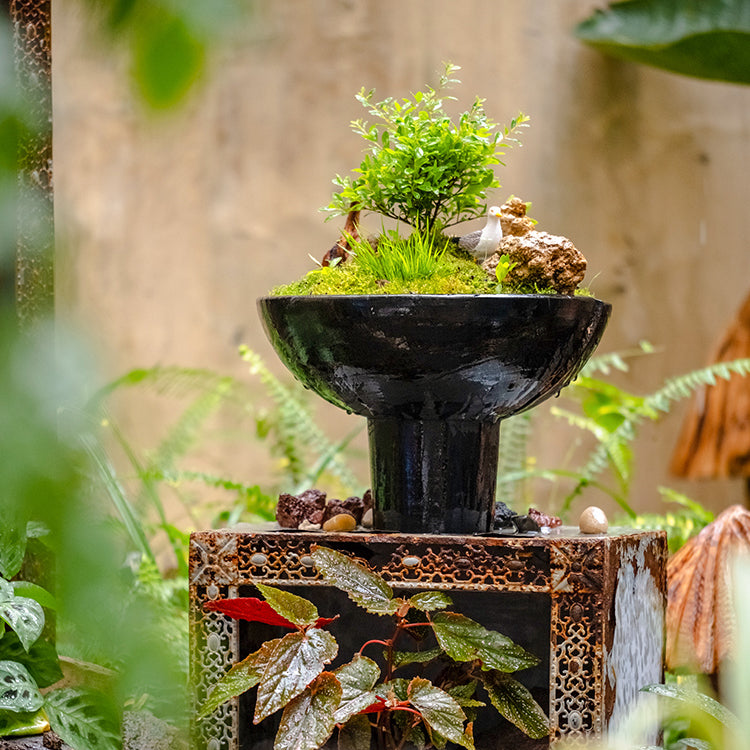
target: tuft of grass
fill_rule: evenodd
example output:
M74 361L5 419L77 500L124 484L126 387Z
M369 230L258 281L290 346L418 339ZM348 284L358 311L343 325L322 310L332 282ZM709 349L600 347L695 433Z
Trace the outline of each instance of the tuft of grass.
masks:
M442 259L446 251L447 240L432 233L414 231L406 238L402 238L395 230L382 233L374 246L366 239L358 239L350 238L349 243L357 264L368 274L380 280L388 282L410 282L428 278L439 271Z

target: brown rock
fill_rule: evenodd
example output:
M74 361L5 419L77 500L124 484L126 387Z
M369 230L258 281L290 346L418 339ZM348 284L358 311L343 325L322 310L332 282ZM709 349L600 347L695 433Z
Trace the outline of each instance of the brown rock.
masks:
M534 520L540 527L556 528L562 525L562 520L558 517L544 513L537 509L530 507L527 515Z
M500 256L507 255L511 264L514 264L505 279L506 283L521 287L535 287L540 290L551 289L561 294L573 294L585 275L586 267L586 259L567 238L533 230L521 236L505 236L501 241L498 251L481 266L494 278Z
M280 495L276 509L276 520L282 528L298 528L302 520L306 520L313 524L322 522L323 510L325 506L326 494L319 490L309 489L297 496L286 494Z
M326 504L323 510L321 523L324 523L336 515L343 513L349 513L340 499L329 499Z
M534 229L535 224L533 220L526 216L527 208L527 204L520 199L513 196L501 206L501 225L504 236L521 236L526 234Z
M372 509L374 505L371 488L365 491L362 499L363 501L365 511L369 509Z

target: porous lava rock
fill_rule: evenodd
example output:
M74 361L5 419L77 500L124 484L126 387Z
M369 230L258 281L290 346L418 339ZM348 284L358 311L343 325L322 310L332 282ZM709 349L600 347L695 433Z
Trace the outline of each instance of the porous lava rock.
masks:
M521 236L526 234L534 229L535 222L526 215L527 211L527 203L519 198L512 196L501 207L501 224L503 236Z
M493 525L494 529L509 528L513 526L513 518L518 514L501 501L495 501Z
M513 286L543 290L553 290L560 294L572 295L584 277L587 263L585 258L570 240L564 237L534 230L519 236L503 236L497 251L481 265L493 278L501 256L507 255L511 267L504 281Z
M556 528L562 525L562 521L560 518L553 515L547 514L535 508L529 507L528 516L534 520L540 527Z
M313 524L322 524L324 510L326 505L326 493L315 489L308 489L298 495L280 494L276 509L276 520L282 528L297 528L304 519Z

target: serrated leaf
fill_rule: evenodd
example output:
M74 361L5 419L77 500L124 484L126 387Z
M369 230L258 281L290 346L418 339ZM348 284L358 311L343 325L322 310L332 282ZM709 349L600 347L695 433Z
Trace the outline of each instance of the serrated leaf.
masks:
M312 555L316 568L327 583L345 592L353 602L372 614L385 615L394 614L404 601L399 598L394 598L392 589L381 577L344 555L329 548L317 546L313 548Z
M323 672L299 695L290 701L283 711L273 750L316 750L326 743L335 728L334 711L341 698L342 688L336 676L329 672Z
M220 705L231 698L239 695L256 686L262 677L269 660L273 658L281 638L264 643L259 649L231 667L214 686L198 712L198 718L202 718L210 714Z
M35 682L26 667L14 661L4 660L0 662L0 710L7 710L29 712L37 711L42 705L44 701Z
M432 729L451 741L461 745L469 750L473 750L474 746L473 739L465 733L464 724L466 715L456 701L446 692L432 684L429 680L417 676L408 685L408 698L414 708L419 711L427 725Z
M341 701L335 712L334 718L336 723L341 724L347 722L351 717L368 708L375 701L377 696L372 690L380 674L380 669L374 661L357 653L350 663L342 666L334 672L341 685L342 691Z
M370 750L372 732L370 723L366 716L360 714L352 717L340 728L338 736L338 750Z
M481 679L493 705L499 713L529 736L535 739L540 739L549 735L550 728L548 720L544 712L526 687L517 680L509 676L495 672L481 675Z
M539 659L515 643L509 638L495 631L490 631L464 615L451 612L437 612L431 619L436 637L441 648L455 661L472 661L477 659L481 661L483 670L495 669L504 672L512 672L534 666L539 663Z
M278 641L273 654L269 658L258 687L254 718L254 723L258 723L267 716L284 706L303 691L323 670L324 666L336 657L338 650L338 645L334 637L327 631L311 628L306 633L298 632L288 634Z
M296 625L280 615L269 603L254 597L241 597L234 599L219 599L204 603L203 608L213 612L219 612L235 620L246 620L250 622L261 622L267 625L277 625L283 628L296 629Z
M12 630L17 634L24 648L28 650L41 634L44 626L45 619L43 610L40 604L32 599L24 597L14 597L8 600L0 601L0 619L9 625Z
M404 678L395 678L387 682L381 684L375 687L375 692L377 696L385 700L408 701L408 692L409 680Z
M443 650L436 648L422 651L409 651L405 652L399 651L393 653L393 666L396 668L414 663L424 663L439 657Z
M315 624L319 617L317 608L309 601L292 593L273 587L259 583L255 584L268 604L282 617L296 625L303 627Z
M0 660L16 661L24 665L28 670L38 687L43 688L47 687L62 679L63 675L55 646L50 642L40 639L35 642L27 652L14 632L7 632L0 642Z
M474 707L481 707L487 704L474 698L477 685L476 680L468 683L452 687L447 691L456 701L460 706L469 708Z
M104 709L103 697L89 690L66 688L49 692L45 697L44 706L53 730L66 743L77 750L120 750L122 743L121 737L114 718Z
M452 601L450 597L442 592L438 591L431 591L416 594L408 599L410 606L421 611L426 612L441 610L452 605Z

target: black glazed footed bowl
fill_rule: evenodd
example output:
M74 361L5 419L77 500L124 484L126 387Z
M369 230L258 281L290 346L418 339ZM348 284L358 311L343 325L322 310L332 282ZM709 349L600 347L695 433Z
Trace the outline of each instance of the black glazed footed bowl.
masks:
M568 384L593 352L605 328L612 307L593 298L536 295L373 295L349 296L265 297L257 302L266 332L282 361L301 382L338 407L367 417L375 529L409 533L454 534L486 533L492 527L501 419L536 405Z
M544 295L365 295L361 296L281 296L260 298L258 304L263 325L278 355L294 376L329 402L362 416L429 420L455 418L493 422L536 405L570 382L593 352L605 328L612 306L593 298Z

